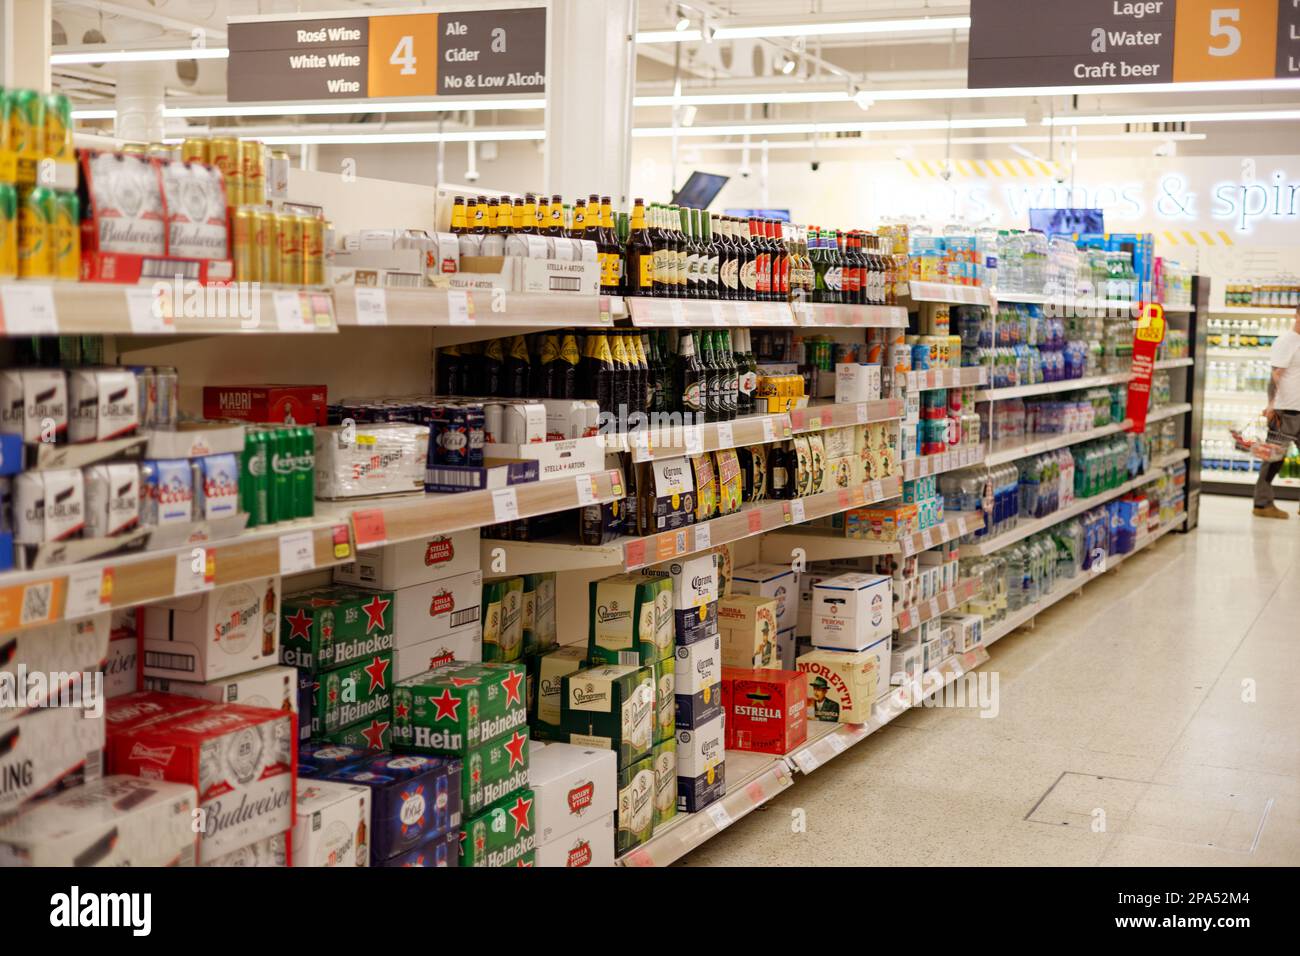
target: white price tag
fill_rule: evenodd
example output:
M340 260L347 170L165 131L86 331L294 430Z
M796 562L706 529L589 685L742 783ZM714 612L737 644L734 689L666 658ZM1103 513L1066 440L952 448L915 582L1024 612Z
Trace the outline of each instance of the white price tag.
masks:
M505 488L492 491L493 506L496 524L520 519L516 488Z
M733 822L730 815L722 803L714 803L706 809L709 816L713 821L717 829L721 830L727 827Z
M725 449L735 447L734 436L732 425L729 422L717 423L718 449Z
M283 332L297 332L306 330L308 326L302 311L302 306L300 294L292 291L275 291L273 295L273 303L278 329Z
M695 456L703 453L703 447L702 430L700 426L691 426L683 428L685 449L688 456Z
M67 594L64 612L64 619L73 619L90 615L108 608L101 601L104 573L104 568L84 568L71 571L67 579Z
M589 475L580 475L575 477L575 485L579 506L593 505L597 499L595 479Z
M358 326L382 326L388 324L388 320L386 304L386 292L385 288L358 286L354 290L356 319Z
M0 285L0 309L3 313L3 331L10 336L21 335L58 334L57 315L51 286L22 283Z
M802 499L796 498L791 500L791 507L792 523L798 524L806 521L805 505Z
M214 586L213 576L209 572L211 564L204 548L197 547L177 555L175 569L174 594L180 595L210 591Z
M864 424L868 422L870 418L870 412L869 407L866 403L861 403L856 406L856 418L858 424Z
M931 549L934 545L934 541L933 534L931 529L927 529L922 532L921 538L923 549Z
M475 322L470 310L469 291L461 289L448 289L447 294L447 303L450 325L470 325Z
M673 325L680 326L685 324L685 310L682 302L677 300L671 300L669 306L671 319L670 320Z
M804 774L809 774L819 766L819 761L809 748L796 753L793 758L795 763Z
M843 752L846 748L846 744L838 732L833 732L826 737L828 745L838 754Z
M871 481L871 495L873 500L879 500L883 494L882 486L879 480L876 479Z
M772 419L768 418L764 418L762 423L763 433L763 439L765 443L777 441L776 430Z
M934 598L930 599L928 607L929 611L929 618L932 620L940 617L941 611L938 599Z
M701 551L708 550L711 546L711 525L706 521L694 524L694 546L696 551Z
M284 535L279 540L280 562L280 574L285 575L299 573L312 570L315 566L313 535L311 531L302 531Z
M172 307L168 298L149 287L132 287L124 290L128 313L128 318L133 334L166 334L176 332Z

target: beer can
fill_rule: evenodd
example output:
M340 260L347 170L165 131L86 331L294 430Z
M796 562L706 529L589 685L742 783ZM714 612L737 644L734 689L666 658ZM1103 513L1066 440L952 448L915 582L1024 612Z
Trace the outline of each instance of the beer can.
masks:
M241 203L249 205L264 205L266 201L264 171L264 146L260 140L240 140L238 146L239 166L243 184L243 196Z
M80 209L78 195L74 192L57 192L54 199L53 258L53 275L59 279L77 281L80 277Z
M192 521L204 521L205 511L204 485L202 468L198 459L188 459L187 464L190 474L190 486L192 490L190 517Z
M220 453L202 457L196 460L200 471L194 500L199 501L201 486L202 506L197 508L197 516L204 520L214 520L236 516L239 510L240 460L234 453Z
M208 142L208 162L222 172L225 181L227 205L233 207L242 204L244 195L242 171L240 167L239 141L236 137L211 137Z
M282 213L275 216L278 250L278 275L280 284L298 286L303 285L302 224L302 217Z
M283 197L287 195L290 164L289 152L282 150L270 150L267 156L265 177L268 197Z
M468 427L466 410L463 406L449 404L444 406L437 423L437 440L436 463L440 465L453 466L464 466L468 464Z
M325 284L324 265L324 224L322 219L312 216L300 216L302 236L301 240L303 267L302 284L309 286L321 286Z
M50 278L54 271L54 235L55 201L54 192L46 187L36 186L21 195L19 213L18 275L24 278Z
M145 154L148 159L155 159L166 162L170 162L180 158L178 150L173 146L168 144L157 142L152 142L147 144Z
M470 403L465 406L467 440L467 464L473 467L483 467L484 462L485 424L485 414L484 405L480 403Z
M177 428L179 415L178 410L178 371L175 367L157 366L152 371L152 387L148 409L151 421L148 427L159 430L173 431Z
M240 500L242 509L248 514L248 528L271 524L269 502L270 489L269 448L268 430L259 428L248 428L246 432L240 472Z
M256 245L256 220L253 210L243 206L233 209L232 240L235 279L240 282L253 282L262 280L259 270L261 264Z
M147 153L147 145L142 143L124 143L118 151L125 156L132 156L141 158L145 158Z
M314 450L315 446L314 429L309 426L298 426L289 430L294 442L293 448L295 454L292 481L294 512L294 519L310 519L314 514Z
M90 466L83 470L86 505L86 518L85 535L90 538L110 537L128 533L140 524L140 466L134 463L125 462Z
M292 491L292 482L294 451L291 429L281 428L269 429L270 494L269 499L271 522L292 521L295 510Z
M14 185L7 183L0 183L0 278L9 278L17 276L19 256L19 219L18 192Z
M209 163L208 139L200 137L186 137L181 144L181 159L186 162L192 162Z
M21 156L39 158L44 155L45 115L45 102L40 93L29 89L14 89L5 92L9 108L9 149Z
M490 402L483 405L484 421L484 439L486 443L500 443L503 436L503 426L504 406L498 402Z
M265 284L278 283L279 269L276 216L269 208L256 208L252 211L253 219L253 255L255 259L254 269L259 281Z
M44 138L43 151L46 156L53 159L70 161L74 158L73 135L73 125L71 115L71 104L69 98L61 93L49 93L44 96Z

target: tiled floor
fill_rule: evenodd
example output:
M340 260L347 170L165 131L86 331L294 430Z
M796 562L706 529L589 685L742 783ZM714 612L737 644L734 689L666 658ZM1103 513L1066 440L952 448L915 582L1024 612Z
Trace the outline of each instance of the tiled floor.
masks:
M920 709L908 713L796 784L761 811L752 813L687 857L686 865L1300 865L1300 523L1290 502L1288 522L1252 519L1248 499L1202 498L1201 527L1190 535L1171 534L1038 618L1037 624L1001 639L982 670L999 672L999 714L985 720L975 709Z

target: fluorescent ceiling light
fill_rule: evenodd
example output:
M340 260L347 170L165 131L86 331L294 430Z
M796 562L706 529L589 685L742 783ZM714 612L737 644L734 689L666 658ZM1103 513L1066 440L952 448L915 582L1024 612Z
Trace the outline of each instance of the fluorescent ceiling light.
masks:
M1203 133L1128 133L1118 137L1112 134L1083 134L1063 139L1059 133L1054 136L1013 135L999 136L964 136L898 139L818 140L815 144L816 150L892 148L902 145L930 145L935 146L1036 144L1088 142L1102 142L1114 145L1136 142L1203 141L1209 137ZM741 142L719 141L693 144L693 148L700 151L733 151L752 149L754 145ZM772 141L764 145L771 150L798 150L815 148L812 139Z
M818 123L810 122L700 126L687 129L668 127L649 127L633 129L633 138L659 138L677 136L760 136L809 134L819 135L843 132L882 132L959 129L995 129L1024 128L1027 124L1023 117L985 118L863 122Z
M259 137L266 145L370 145L411 143L532 141L545 139L545 131L541 129L531 130L483 130L441 133L435 132L358 133L354 134L333 133L319 134L270 135ZM256 133L255 129L249 127L248 133Z
M886 34L943 31L970 28L970 16L950 16L883 20L782 24L764 26L718 27L712 39L720 41L732 39L813 36ZM636 43L696 42L702 39L701 30L678 29L669 31L643 31L636 34Z
M50 65L57 65L168 61L208 59L226 59L229 55L228 48L184 48L180 49L157 49L111 50L82 49L75 52L52 53L49 58Z
M377 113L407 113L545 109L545 98L522 99L468 100L461 102L450 99L422 101L391 101L377 100L358 102L330 103L228 104L205 106L166 107L163 114L170 118L241 117L296 115L347 115ZM73 109L73 120L110 119L116 116L116 109Z
M1300 120L1300 110L1244 110L1229 112L1222 112L1109 115L1068 116L1047 117L1041 125L1055 127L1117 125L1187 122L1217 122L1292 121Z

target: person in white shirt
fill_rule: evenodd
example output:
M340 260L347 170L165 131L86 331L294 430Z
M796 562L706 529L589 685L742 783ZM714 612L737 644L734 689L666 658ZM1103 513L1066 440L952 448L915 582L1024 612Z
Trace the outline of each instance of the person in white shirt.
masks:
M1271 348L1269 360L1272 372L1268 387L1268 403L1264 413L1269 425L1271 441L1280 436L1300 444L1300 307L1297 307L1292 328L1278 336ZM1272 482L1281 468L1282 461L1264 463L1254 490L1254 515L1258 517L1287 519L1288 515L1275 506Z

